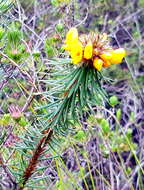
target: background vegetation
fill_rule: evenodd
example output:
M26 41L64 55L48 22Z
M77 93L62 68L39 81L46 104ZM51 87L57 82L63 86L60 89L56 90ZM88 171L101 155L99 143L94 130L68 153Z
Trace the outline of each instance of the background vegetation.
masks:
M144 0L43 0L16 0L14 1L0 0L0 189L13 189L38 190L43 189L54 190L144 190L144 87ZM92 105L89 110L85 108L79 116L79 122L75 119L69 119L69 126L62 130L58 129L57 135L51 141L51 131L47 131L51 142L45 141L39 152L40 156L31 170L33 171L27 181L25 172L29 164L38 144L43 137L43 132L47 125L47 116L56 104L49 107L45 107L51 102L55 102L55 97L60 97L58 90L61 87L56 85L54 81L61 79L66 72L71 70L70 61L68 56L61 47L64 42L66 32L71 26L76 26L80 33L86 33L90 31L103 32L108 33L112 44L115 48L120 47L124 47L127 52L127 58L119 65L113 66L109 68L103 69L102 73L107 79L102 85L105 90L108 94L109 104L105 101L100 105ZM61 85L67 82L63 80ZM59 76L58 70L62 74Z

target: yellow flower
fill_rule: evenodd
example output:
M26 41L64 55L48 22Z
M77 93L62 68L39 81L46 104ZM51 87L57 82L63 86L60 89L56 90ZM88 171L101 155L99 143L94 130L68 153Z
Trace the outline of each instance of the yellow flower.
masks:
M125 50L122 48L120 48L115 50L110 46L107 34L106 33L100 34L90 33L86 35L87 34L83 34L79 36L78 33L77 29L74 27L68 31L68 32L66 36L65 45L62 47L69 52L71 57L74 64L78 64L80 62L84 63L91 65L92 62L94 67L99 71L101 71L102 67L108 67L113 64L116 64L121 63L126 54Z
M100 58L104 61L103 65L104 67L108 67L112 64L111 63L110 61L112 57L112 53L107 52L102 54L101 53Z
M110 53L112 53L112 56L110 60L111 64L117 64L121 63L123 59L126 55L126 53L125 49L121 48L114 50Z
M104 67L109 67L111 64L111 62L109 61L104 61L103 66Z
M97 57L96 57L93 62L93 66L99 71L101 71L103 64L104 63L102 59L100 59Z
M63 48L63 49L70 52L72 48L73 44L77 43L78 41L78 33L77 29L73 27L74 28L71 28L68 32L66 36L65 45L61 47Z
M66 41L64 42L68 45L71 45L69 44L74 43L78 41L78 32L76 28L72 27L68 32L66 36Z
M84 58L87 59L91 59L92 57L93 51L93 47L92 42L90 42L85 46L84 53Z
M112 57L112 53L106 52L108 53L104 53L99 56L105 61L107 61L111 59Z
M72 59L74 64L78 64L81 60L82 62L83 51L83 47L81 43L81 42L78 41L78 42L72 45L71 48L71 53L70 51Z
M67 44L65 45L63 45L62 48L67 51L70 51L71 49L71 45L69 44L70 45Z

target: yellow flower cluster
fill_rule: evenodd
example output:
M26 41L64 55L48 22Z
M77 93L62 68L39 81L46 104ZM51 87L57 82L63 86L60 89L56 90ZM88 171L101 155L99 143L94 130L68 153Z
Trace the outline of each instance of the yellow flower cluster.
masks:
M79 36L78 33L77 29L73 27L68 32L66 36L65 45L63 46L65 50L67 50L70 54L71 57L74 64L82 63L86 64L90 64L94 67L99 71L101 71L102 67L107 67L113 64L117 64L121 63L123 59L126 55L125 49L121 48L117 49L114 50L109 44L108 38L106 34L100 34L90 33L87 35L84 34Z

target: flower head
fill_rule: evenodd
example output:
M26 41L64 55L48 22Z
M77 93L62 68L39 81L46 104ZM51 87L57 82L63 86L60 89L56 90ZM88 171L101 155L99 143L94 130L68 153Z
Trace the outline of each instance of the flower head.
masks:
M66 43L68 44L72 42L73 43L78 41L78 32L76 28L71 28L68 32L66 36Z
M92 57L93 50L93 46L91 42L90 42L85 46L84 51L84 58L87 59L91 59Z
M96 57L93 62L93 66L99 71L101 71L103 64L103 60L98 58L99 57Z
M117 49L111 52L112 56L110 60L111 64L117 64L121 63L123 59L126 55L126 53L124 49L122 48L118 48L120 49Z
M123 59L126 55L125 49L122 48L114 49L110 46L107 34L106 33L100 34L92 33L86 34L88 35L83 34L79 36L78 33L77 29L73 27L73 28L70 29L67 34L66 37L64 48L66 50L69 52L71 57L74 64L82 63L82 65L87 64L92 66L99 71L101 71L102 67L108 67L112 65L113 64L117 64L121 63Z
M66 36L65 44L64 49L68 51L71 51L73 45L78 42L78 32L76 28L71 28L68 32Z
M82 45L79 41L75 43L76 44L71 45L71 56L74 64L76 64L80 62L81 60L82 62L83 50L83 46Z

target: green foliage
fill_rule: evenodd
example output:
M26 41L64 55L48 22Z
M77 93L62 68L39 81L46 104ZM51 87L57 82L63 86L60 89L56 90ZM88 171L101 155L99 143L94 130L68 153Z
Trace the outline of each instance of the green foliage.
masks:
M103 144L100 145L101 150L103 151L104 155L109 155L110 153L110 151L115 152L117 152L130 151L131 149L134 150L136 149L136 145L137 144L133 143L132 134L132 129L128 128L126 132L125 133L120 131L118 128L111 130L108 121L104 119L102 119L102 121L100 123L101 130L100 130L99 134L102 140L107 142L107 146L106 146Z
M64 29L64 25L61 23L59 23L56 25L56 29L58 32L62 32Z
M66 3L66 4L70 2L72 0L51 0L51 3L52 5L57 7L58 6L62 3Z
M109 121L103 117L100 113L99 114L98 112L96 116L90 115L87 122L88 122L89 126L90 127L94 126L99 127L98 137L99 135L99 141L102 142L99 146L101 150L103 153L103 155L107 157L112 152L117 152L117 153L125 151L134 151L137 147L135 143L133 141L132 134L132 130L133 129L129 128L124 132L123 129L121 132L121 126L116 124L114 129L110 129L112 128L110 125ZM116 112L116 117L118 120L118 122L121 118L122 112L121 114L121 109L118 109ZM95 130L95 127L93 127L93 130Z
M5 33L5 29L2 27L0 27L0 41L2 39Z
M143 7L144 7L144 0L140 0L139 3L140 6Z
M51 4L54 6L58 6L59 4L58 0L51 0Z
M4 114L2 118L0 120L0 125L5 126L7 126L9 123L11 119L11 118L10 114Z
M7 27L8 23L10 20L9 13L8 13L11 8L12 8L13 4L12 0L0 0L0 28L2 26L3 27Z
M120 121L122 113L120 112L122 112L120 108L116 111L116 118Z
M115 96L111 96L109 100L111 106L113 106L113 107L119 103L118 100L119 99Z
M80 122L80 118L86 111L90 111L91 107L92 106L97 104L100 105L103 99L107 100L107 95L105 91L101 88L101 82L103 79L102 75L94 69L88 66L80 67L75 67L71 64L71 60L66 58L64 59L60 58L58 59L54 59L49 61L49 68L52 70L51 77L48 77L48 80L41 80L38 82L43 82L47 87L48 91L46 91L42 94L49 100L48 104L47 101L44 105L37 108L36 111L43 113L37 116L37 120L33 126L28 128L24 126L29 125L29 121L28 123L22 115L20 119L14 121L18 126L24 128L21 137L24 141L17 143L15 149L18 154L22 154L25 160L26 161L22 162L20 168L26 168L27 163L26 160L30 158L30 153L44 136L43 131L47 130L50 128L53 130L55 135L51 141L49 145L51 147L45 150L51 152L55 146L59 144L61 137L67 135L70 131L70 129L74 129L76 125ZM77 141L81 141L86 140L87 136L83 130L78 130L76 134L72 137ZM19 171L17 170L19 177L16 178L20 184L22 180L23 170ZM15 174L15 169L12 169L12 173ZM26 185L30 185L31 181L30 182ZM41 158L44 159L44 157Z
M104 134L105 135L109 134L110 133L110 129L109 122L107 120L103 119L102 120L100 123L102 130L102 131Z
M9 44L11 44L11 47L12 45L15 49L19 43L20 43L22 35L18 28L15 28L17 27L13 25L8 28L10 28L7 32L7 39Z
M53 128L59 134L67 133L66 132L69 127L69 122L71 119L75 121L79 121L79 115L83 116L82 115L86 108L89 108L90 105L100 104L103 99L107 100L107 95L101 87L100 82L102 79L102 75L94 69L88 66L81 67L75 68L70 64L70 60L66 59L59 59L50 61L49 66L53 66L54 73L54 77L51 77L51 79L43 81L51 87L49 91L45 92L47 97L52 97L51 102L47 105L41 107L41 109L45 108L49 111L47 115L42 115L46 120L50 121L47 127ZM63 65L63 69L59 72L60 65Z
M20 126L25 127L27 124L28 126L28 121L27 120L23 115L21 116L17 119L13 118L11 114L7 113L9 114L4 114L2 118L0 120L0 125L4 127L5 127L12 124L15 125L15 124Z
M50 56L50 58L54 56L54 42L53 38L49 38L51 39L47 39L45 42L45 50L48 56L49 58Z
M25 59L29 56L29 52L27 50L26 45L22 42L23 36L22 32L20 30L20 26L14 22L13 23L9 25L9 26L6 31L2 28L1 27L0 35L1 39L0 46L3 47L3 52L7 57L20 64L23 60L24 59ZM8 60L4 58L3 62L4 61L5 61L9 63L9 60ZM38 54L35 53L33 56L36 57Z
M1 16L9 10L12 6L12 1L10 0L0 0L0 14Z
M83 130L79 130L74 137L76 140L80 141L84 139L85 139L86 135L84 131Z

